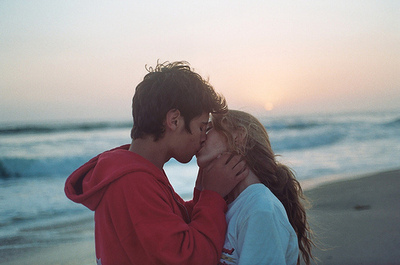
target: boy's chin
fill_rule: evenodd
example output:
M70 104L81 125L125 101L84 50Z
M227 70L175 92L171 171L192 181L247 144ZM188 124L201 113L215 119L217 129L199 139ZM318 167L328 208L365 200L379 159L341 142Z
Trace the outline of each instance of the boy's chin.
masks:
M211 161L209 160L206 161L201 159L202 158L198 159L197 160L197 164L199 167L200 168L204 168L210 164L212 160Z
M197 162L197 164L199 168L201 168L205 167L205 163L200 159L201 160L197 159L197 158L196 156Z
M193 156L189 157L178 157L180 158L174 157L175 161L176 160L181 163L185 164L191 161L193 157Z

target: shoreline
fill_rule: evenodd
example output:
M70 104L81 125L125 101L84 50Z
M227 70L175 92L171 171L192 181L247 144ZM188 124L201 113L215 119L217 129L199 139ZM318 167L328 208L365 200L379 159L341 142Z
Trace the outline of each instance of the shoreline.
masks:
M371 173L323 177L319 180L300 181L306 196L310 201L312 208L307 211L311 228L317 236L317 244L321 249L315 248L313 253L319 261L318 264L400 264L400 225L400 211L400 169L393 169L389 170ZM60 242L52 246L22 249L0 249L0 264L5 265L28 264L52 265L56 264L63 265L95 264L95 256L94 237L83 240L72 242ZM89 224L86 229L93 229Z

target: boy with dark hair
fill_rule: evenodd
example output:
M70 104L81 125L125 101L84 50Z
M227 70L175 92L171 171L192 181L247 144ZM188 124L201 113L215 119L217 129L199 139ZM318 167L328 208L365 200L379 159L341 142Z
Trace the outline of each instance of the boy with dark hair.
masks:
M102 265L113 264L217 264L220 257L226 231L225 212L227 207L224 197L249 173L239 155L232 158L229 154L223 154L199 175L196 185L202 185L202 191L195 189L193 200L186 202L174 191L163 169L164 164L171 158L186 164L201 148L206 138L206 129L210 113L224 113L227 109L224 98L217 94L214 89L184 62L171 63L159 64L147 74L136 89L132 106L134 124L131 134L133 143L100 154L76 170L66 181L65 191L68 198L95 211L95 238L97 262Z
M158 64L154 69L150 68L148 73L137 87L133 98L132 113L134 124L131 136L134 139L140 138L144 135L149 134L154 136L156 141L162 135L164 128L163 121L167 112L172 109L178 109L183 117L185 122L186 128L190 134L189 125L191 120L195 117L199 116L203 113L225 113L228 109L224 98L216 93L210 84L199 75L191 70L189 66L183 62L176 62L168 64Z

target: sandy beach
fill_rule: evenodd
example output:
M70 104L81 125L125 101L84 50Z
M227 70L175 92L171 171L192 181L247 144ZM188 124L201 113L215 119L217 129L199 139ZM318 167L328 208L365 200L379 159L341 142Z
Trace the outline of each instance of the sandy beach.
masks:
M318 264L400 264L400 170L389 171L366 175L362 177L339 181L322 185L307 191L306 194L312 203L312 207L308 212L310 219L311 226L317 236L319 249L315 249L314 253L318 260ZM18 250L2 254L0 264L9 265L25 264L50 265L70 265L95 264L94 243L91 239L90 241L67 243L61 243L52 247Z
M400 170L390 171L367 175L361 178L331 183L310 190L305 193L312 202L313 206L308 212L312 228L317 236L320 249L315 249L314 254L320 260L317 264L400 264Z

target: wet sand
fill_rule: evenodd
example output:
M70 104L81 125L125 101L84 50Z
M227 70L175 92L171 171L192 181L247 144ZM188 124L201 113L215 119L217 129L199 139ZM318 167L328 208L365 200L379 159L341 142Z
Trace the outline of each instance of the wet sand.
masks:
M24 251L17 251L17 253L12 254L5 257L6 261L0 262L0 264L5 265L22 265L24 264L37 265L96 265L95 254L94 241L80 241L82 242L68 243L61 243L57 245L51 247L28 249Z
M314 254L319 260L318 264L400 264L400 169L391 171L382 172L348 180L344 180L322 185L305 192L311 201L313 206L308 212L311 225L317 236L319 249L314 249ZM51 247L21 250L10 252L0 260L0 264L9 265L25 264L50 265L76 265L95 264L94 240L72 243L60 243Z
M327 184L307 191L306 194L312 202L312 207L308 212L312 228L315 232L321 249L315 249L314 254L320 260L317 264L400 264L400 170L395 170L373 174L360 178Z

